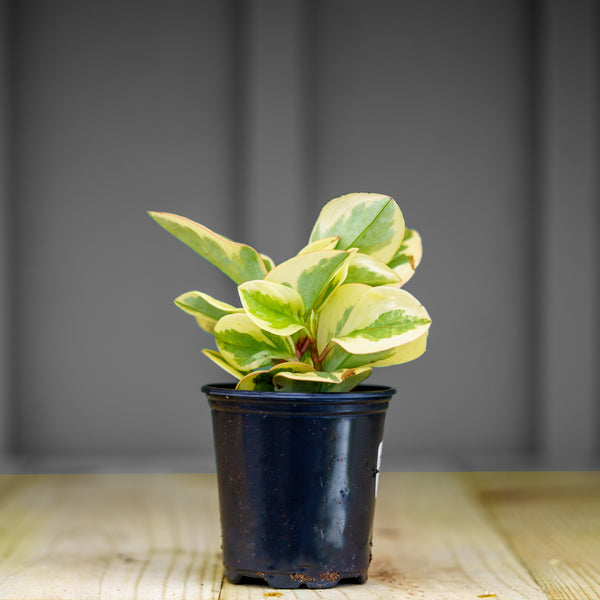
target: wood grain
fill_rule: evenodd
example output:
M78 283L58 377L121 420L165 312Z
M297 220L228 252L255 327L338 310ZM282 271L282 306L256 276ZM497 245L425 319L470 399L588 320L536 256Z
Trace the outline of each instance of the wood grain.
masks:
M378 507L377 525L375 529L374 559L371 577L375 584L386 584L396 591L396 598L471 599L482 597L538 600L545 597L506 544L491 527L484 512L467 492L455 474L433 473L393 474L383 479L381 487L382 501Z
M281 598L313 599L322 596L332 600L373 600L377 599L420 600L475 600L479 598L545 600L545 596L519 561L514 558L509 547L489 525L484 512L467 492L456 475L439 473L416 473L394 474L384 473L381 480L374 532L373 562L370 568L368 581L364 586L340 585L330 590L302 590L271 592L280 594ZM269 592L269 588L236 586L224 583L222 600L263 599Z
M218 598L222 577L219 548L219 530L213 476L169 475L71 475L66 476L15 476L10 485L3 486L0 525L0 597L4 599L40 600L98 598L106 600L169 598Z
M509 541L517 556L522 560L547 596L553 600L597 600L600 596L600 473L514 473L498 477L493 482L490 474L476 478L483 502L496 520L498 529Z
M331 590L275 590L263 585L232 585L224 581L221 563L216 483L215 475L34 475L0 476L0 599L5 600L63 600L92 598L102 600L255 600L267 598L383 599L416 600L474 600L480 598L519 600L598 600L600 592L600 474L517 474L387 473L382 475L374 531L374 558L366 585L342 584Z

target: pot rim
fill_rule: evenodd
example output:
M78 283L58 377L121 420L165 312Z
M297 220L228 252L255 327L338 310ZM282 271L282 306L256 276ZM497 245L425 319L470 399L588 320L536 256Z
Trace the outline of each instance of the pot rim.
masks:
M213 383L202 386L201 391L207 395L230 397L234 396L241 399L262 399L270 397L276 399L286 400L302 398L308 400L317 400L320 402L337 402L345 400L372 399L389 398L398 392L395 388L389 386L377 385L360 385L348 392L325 392L321 393L309 392L293 392L271 391L247 390L235 390L235 383Z

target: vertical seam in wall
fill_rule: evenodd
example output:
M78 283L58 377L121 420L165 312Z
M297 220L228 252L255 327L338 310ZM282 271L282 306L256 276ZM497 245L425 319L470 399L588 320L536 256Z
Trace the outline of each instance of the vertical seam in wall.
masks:
M529 204L527 231L530 235L528 248L529 256L529 303L528 310L529 328L528 337L531 374L529 384L529 411L527 416L529 439L526 449L530 454L537 454L541 451L542 435L538 416L542 408L541 394L542 390L543 364L541 349L543 338L542 289L542 252L544 231L542 146L543 142L543 96L541 92L543 83L543 19L542 0L529 0L526 6L527 14L526 41L530 42L526 50L528 61L527 67L529 103L528 109L529 131L529 167L530 177L528 186Z
M302 5L303 13L302 33L304 37L303 50L303 62L302 66L304 79L303 118L306 129L304 137L303 159L305 163L302 170L306 178L305 189L307 196L303 227L309 232L323 202L317 196L318 148L317 114L318 102L317 76L318 62L318 51L317 47L318 35L318 9L316 0L306 0Z
M6 154L6 192L7 196L6 207L4 232L7 237L5 244L7 255L7 287L6 292L7 314L6 332L8 350L6 359L8 403L7 409L8 431L8 450L11 455L18 455L21 450L21 424L19 408L19 388L18 381L19 365L18 360L20 347L18 325L18 294L19 274L17 257L18 247L17 233L18 229L17 199L18 193L18 75L18 40L19 27L17 6L19 0L8 0L7 5L5 32L7 36L7 75Z
M595 130L593 154L597 165L600 161L600 76L597 69L600 65L600 7L597 1L593 6L594 13L593 18L596 73L593 92L593 104L595 108ZM596 169L593 184L593 192L595 200L595 211L593 215L596 231L600 231L600 169ZM596 409L596 432L600 431L600 369L597 369L594 374L593 391ZM595 364L600 364L600 318L596 311L596 320L593 325L595 329L595 343L594 352ZM600 275L596 269L596 279L593 293L596 307L600 305ZM597 236L595 242L594 254L595 264L600 266L600 243ZM595 456L600 459L600 435L597 434L595 442Z
M230 0L230 26L231 48L230 62L231 92L231 103L229 109L229 114L231 119L230 130L230 154L231 238L237 241L246 240L244 224L246 220L247 195L246 193L248 164L246 159L247 139L248 135L247 126L248 117L246 105L247 97L247 73L245 57L248 46L246 21L247 17L246 0Z
M598 7L594 0L569 5L556 0L538 0L538 113L537 174L539 203L535 221L538 226L538 280L544 285L538 289L536 377L539 413L534 415L537 447L541 457L552 460L566 460L565 454L574 453L587 460L598 451L600 416L598 412L599 376L593 361L600 358L597 336L600 332L596 309L599 289L597 262L600 253L592 225L598 226L598 172L592 166L598 152L598 84L597 65L589 72L573 71L574 60L580 59L581 69L589 69L591 61L597 61ZM582 228L580 235L571 230L576 248L560 247L562 220L568 215L580 215L559 194L565 194L566 186L570 186L577 206L584 210L584 219L572 220ZM577 315L582 326L575 330L561 309L572 298L575 303L580 299L583 312ZM582 134L581 154L574 153L567 134L572 125ZM570 89L564 78L569 66L577 89ZM572 48L567 45L572 35L584 36ZM570 334L568 344L563 343L559 333ZM583 353L581 362L575 362L576 353ZM576 388L577 377L581 377L581 390ZM576 251L585 251L580 261ZM575 430L572 423L577 423L582 430ZM589 47L593 37L595 48ZM575 396L569 398L570 388Z
M0 43L2 47L0 51L0 87L2 114L0 114L2 137L0 141L1 178L0 205L5 216L0 226L0 293L4 294L0 300L0 432L0 454L10 453L12 449L11 405L12 401L11 328L12 320L11 299L10 294L12 269L11 226L10 215L12 193L10 180L12 151L10 140L11 114L12 103L10 98L12 62L12 49L10 41L12 30L9 11L11 2L5 0L0 2Z

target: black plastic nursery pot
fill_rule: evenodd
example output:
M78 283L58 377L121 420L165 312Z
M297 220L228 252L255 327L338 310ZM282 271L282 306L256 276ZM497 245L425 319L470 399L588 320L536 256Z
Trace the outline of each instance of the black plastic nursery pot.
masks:
M344 580L365 583L371 557L372 530L385 416L394 389L388 387L360 386L351 392L322 394L252 391L236 391L232 385L207 385L202 388L211 406L216 456L225 576L231 583L260 579L277 588L329 588Z

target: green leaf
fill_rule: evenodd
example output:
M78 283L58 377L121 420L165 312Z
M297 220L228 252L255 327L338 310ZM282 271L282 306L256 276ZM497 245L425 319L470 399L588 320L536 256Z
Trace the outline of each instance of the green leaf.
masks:
M422 258L422 241L418 231L407 229L402 244L394 257L387 265L396 272L400 279L400 286L404 285L413 275L416 269L420 263Z
M280 264L267 274L265 280L281 284L290 287L299 293L303 301L306 313L312 310L316 310L327 295L332 292L335 287L341 284L347 273L345 262L352 253L335 250L312 252L294 257Z
M323 239L319 239L314 241L315 242L310 243L297 253L299 255L306 254L306 253L324 250L331 250L335 249L339 241L339 236L332 236Z
M267 370L258 370L248 374L238 382L236 389L241 390L253 390L274 391L273 381L273 377L282 371L301 372L314 371L314 368L305 363L299 362L283 362Z
M176 298L174 302L180 309L196 318L198 325L209 333L213 333L216 322L225 315L243 311L243 309L235 307L231 305L216 299L204 293L197 291L191 291L183 294Z
M327 203L321 211L310 236L309 243L328 237L336 236L340 238L337 248L342 250L356 248L362 253L370 255L387 264L395 255L404 237L405 226L402 212L394 200L389 196L367 193L353 193L336 198Z
M261 328L278 335L290 335L304 328L304 305L301 295L295 290L282 284L263 280L258 280L243 283L238 288L239 295L243 306L250 318Z
M355 354L367 354L390 349L414 341L428 330L431 322L428 313L415 297L404 290L384 286L371 289L362 295L348 316L338 335L331 340L348 352Z
M246 281L264 278L267 272L265 262L259 253L250 246L234 242L187 218L169 213L153 212L148 213L157 223L232 279L237 285Z
M241 371L249 371L271 365L273 360L295 360L296 358L293 340L288 336L275 335L262 329L245 313L236 313L224 317L217 322L214 333L218 349L226 361Z
M213 350L205 349L201 352L216 364L234 377L239 380L243 378L244 374L226 361L224 357L218 352Z
M401 281L399 274L377 259L365 254L360 253L356 253L348 260L348 273L343 283L363 283L371 286L388 285L398 285Z

